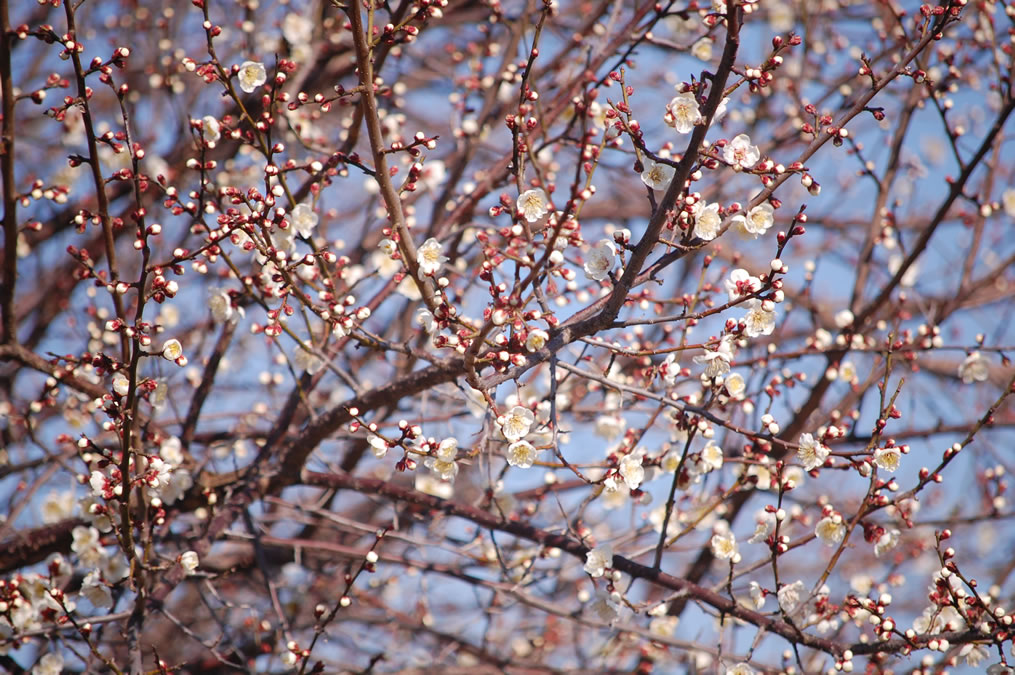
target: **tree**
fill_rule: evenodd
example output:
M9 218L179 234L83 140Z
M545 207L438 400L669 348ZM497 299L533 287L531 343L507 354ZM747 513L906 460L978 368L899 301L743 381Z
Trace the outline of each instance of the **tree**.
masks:
M1015 2L675 1L666 2L442 0L132 3L2 2L3 247L0 494L8 507L0 531L0 659L13 671L500 672L934 672L958 664L1004 672L1012 658L1011 506L1006 497L1015 371L1010 365L1015 203L1012 133Z

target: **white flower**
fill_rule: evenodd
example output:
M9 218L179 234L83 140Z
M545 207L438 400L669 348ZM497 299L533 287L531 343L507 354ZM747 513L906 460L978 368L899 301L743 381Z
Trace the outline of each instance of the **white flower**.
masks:
M531 410L520 406L515 406L506 414L498 417L497 422L501 429L502 434L510 442L518 441L524 438L529 432L534 420L534 416Z
M879 467L887 471L892 472L896 471L899 467L901 462L901 450L897 447L888 447L884 448L878 448L873 455L873 462Z
M724 385L729 395L732 399L739 399L742 397L745 390L745 380L739 373L731 373L725 377Z
M661 163L657 163L651 160L647 160L646 166L645 170L641 173L641 180L645 185L654 190L663 190L667 188L675 173L675 169L669 165Z
M433 473L441 478L441 480L449 482L454 480L458 473L459 469L457 462L453 459L443 459L439 456L437 457L428 457L424 463Z
M281 27L282 33L287 42L291 45L296 46L310 40L312 36L313 23L299 12L289 12L282 21Z
M100 574L98 570L94 570L85 576L81 588L81 594L86 598L97 608L107 608L112 607L113 602L110 590L107 585L102 582L100 578Z
M507 458L508 464L520 468L528 468L532 466L539 453L532 444L525 440L521 440L510 444L507 451Z
M612 547L607 544L589 550L586 554L586 561L584 565L584 571L593 577L602 577L606 569L612 566L613 562L613 554Z
M754 609L759 610L764 606L766 600L766 596L761 586L755 581L751 581L749 585L749 593L754 606Z
M848 327L854 320L854 314L848 309L843 309L836 313L834 317L834 322L837 327L841 329Z
M61 675L64 665L64 660L59 654L51 653L42 657L38 663L32 670L32 675Z
M517 200L516 205L517 210L522 213L526 220L531 223L536 221L543 216L549 211L549 200L544 190L535 187L520 194Z
M732 559L738 552L735 536L732 532L727 532L723 533L717 533L712 536L711 541L711 549L715 557L719 559L726 560Z
M530 352L535 352L541 350L549 338L548 333L541 329L536 329L529 332L525 343L526 349Z
M750 337L757 337L761 335L769 335L774 331L776 315L774 311L766 310L766 303L755 298L749 301L749 310L743 319L745 323L745 333Z
M761 543L767 540L773 529L775 520L774 514L766 511L762 511L757 515L756 528L748 542L752 544Z
M757 146L752 145L749 136L745 134L739 134L730 141L725 147L723 156L726 162L732 166L736 171L753 167L760 159L760 152Z
M594 124L599 129L607 129L609 122L606 113L610 109L593 100L587 108L587 116Z
M424 473L417 473L414 483L415 490L443 499L450 499L453 495L454 489L451 483L436 479L433 475Z
M1003 208L1006 214L1010 217L1015 218L1015 188L1008 188L1003 192L1002 197Z
M722 220L719 214L719 204L715 203L703 206L697 210L695 220L694 235L703 240L710 241L714 239L718 234L722 224Z
M43 523L48 524L55 523L70 517L73 512L75 503L75 494L71 491L64 491L60 492L49 492L42 507L42 517Z
M803 433L798 440L799 446L797 453L799 460L803 463L805 471L810 471L823 465L830 452L828 447L815 440L811 433Z
M694 44L691 48L691 54L696 58L702 61L710 61L712 57L713 47L712 41L708 37L703 37L694 43Z
M292 355L292 364L297 371L306 371L312 375L320 371L324 363L317 355L305 349L299 343L295 348Z
M677 361L677 355L675 352L669 354L660 366L659 371L667 385L674 385L679 374L681 369Z
M442 255L442 247L439 241L435 238L431 237L424 242L417 251L418 275L421 280L427 276L435 276L440 270L443 264L449 259Z
M739 662L731 667L727 667L725 671L725 675L756 675L756 671L746 662Z
M753 294L761 288L761 283L758 278L750 275L746 270L739 268L732 271L728 279L723 282L731 303L743 297Z
M880 537L875 546L875 554L878 558L882 554L895 548L898 544L900 535L900 530L894 529L887 532Z
M787 614L791 614L800 606L801 600L801 595L805 589L804 583L800 580L796 580L793 584L785 585L779 589L777 595L780 608Z
M620 461L619 472L629 489L634 490L638 488L644 479L645 473L641 455L627 455Z
M114 392L122 396L126 396L129 391L129 379L122 374L117 373L113 378L112 385Z
M728 335L722 338L716 350L705 350L704 354L693 358L694 362L700 364L706 364L705 376L712 378L729 372L730 364L734 354L733 352L732 337Z
M446 462L452 462L456 459L458 451L458 440L454 437L449 437L440 442L435 452L437 459Z
M974 351L968 355L964 361L959 365L958 372L959 376L965 384L970 384L974 382L987 380L989 376L989 363L985 357L978 351Z
M221 137L221 128L218 119L211 115L207 115L202 118L203 136L206 141L217 142Z
M378 247L383 253L389 257L394 255L397 251L397 246L394 241L389 238L384 238L379 242Z
M420 175L421 181L426 188L432 191L436 190L444 180L446 176L446 166L444 162L440 160L429 160L424 164Z
M224 323L244 315L244 311L242 307L234 308L232 304L232 298L226 290L218 288L211 288L209 292L208 306L212 314L213 319L217 322Z
M774 225L774 210L772 206L766 202L758 205L750 210L746 216L740 215L735 216L731 219L734 228L742 238L749 239L756 239L759 235L763 235L770 228Z
M834 546L838 544L843 540L847 528L838 514L820 519L815 528L815 535L825 544L829 546Z
M305 238L309 238L313 230L318 224L318 216L310 205L301 203L294 208L291 214L291 222L297 234Z
M601 620L608 623L612 624L620 618L620 608L606 593L597 593L595 601L591 606Z
M613 241L603 238L589 251L588 258L584 265L584 269L586 277L591 280L600 281L607 277L614 264L617 250Z
M175 339L169 339L164 345L162 351L163 357L169 360L175 361L184 355L181 343Z
M979 665L982 660L988 657L990 653L984 645L978 645L970 643L963 646L959 652L959 656L964 656L967 664L975 668Z
M723 465L724 458L723 449L713 441L710 440L702 450L701 455L702 462L709 472L721 469Z
M684 134L690 133L703 119L698 106L697 100L692 92L684 92L674 97L666 107L666 113L663 120L678 132Z
M723 97L719 104L713 117L713 122L716 123L720 122L725 116L727 112L727 106L730 100L730 97Z
M370 437L368 442L375 457L382 458L387 454L388 448L387 442L382 437L375 435Z
M626 422L624 418L612 413L611 415L601 415L596 418L594 428L596 435L601 437L608 441L616 438L622 434L626 428Z
M435 319L432 313L425 307L421 307L417 309L415 317L416 324L421 326L427 333L432 334L435 332L436 326Z
M264 66L261 62L245 61L240 66L237 75L240 87L245 93L251 93L256 89L264 84L267 78L267 74Z
M180 563L187 575L193 574L199 565L199 559L198 555L195 551L189 550L180 555Z

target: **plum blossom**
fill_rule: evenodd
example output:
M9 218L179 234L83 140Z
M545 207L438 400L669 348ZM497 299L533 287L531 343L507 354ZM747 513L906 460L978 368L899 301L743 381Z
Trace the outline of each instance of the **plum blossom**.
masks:
M532 444L525 440L521 440L510 444L507 451L507 458L508 464L520 468L528 468L532 466L538 454L538 452Z
M176 339L170 339L164 343L162 351L163 357L169 360L175 361L183 356L183 349L181 343Z
M743 395L746 385L743 376L738 373L731 373L725 378L724 385L727 392L732 399L740 399Z
M418 277L423 280L426 276L435 276L439 271L448 258L442 255L442 247L439 241L435 238L431 237L424 242L417 251Z
M677 353L670 353L660 366L659 371L667 385L674 385L681 369L677 361Z
M737 171L753 167L760 159L760 153L758 147L751 144L749 136L745 134L739 134L730 141L724 149L723 159Z
M738 554L738 549L735 536L732 532L727 531L723 533L717 533L712 536L710 543L712 551L716 558L724 560L729 560Z
M752 298L749 302L749 310L743 319L745 326L745 333L750 337L757 337L761 335L770 335L774 330L776 317L775 312L766 308L772 303L769 301L762 301Z
M846 527L840 515L836 514L821 519L817 524L815 528L815 534L825 545L834 546L840 543L844 538L846 531Z
M623 478L629 489L634 490L638 488L644 479L645 475L645 471L642 462L643 457L639 454L632 454L624 457L620 462L618 471Z
M736 301L745 296L751 295L760 289L762 285L758 278L749 274L745 269L739 268L732 271L728 279L723 282L731 302Z
M703 37L694 43L691 48L691 54L696 58L702 61L709 61L712 59L713 49L712 41L707 37Z
M793 583L785 585L779 589L777 595L780 608L787 614L791 614L801 605L801 596L805 591L804 581L798 580Z
M596 281L601 281L606 278L614 264L617 250L614 242L604 238L599 241L589 252L588 257L584 265L584 270L587 278Z
M733 227L743 239L755 239L760 235L765 234L774 224L774 208L766 202L758 205L749 210L747 214L734 216L731 220Z
M641 180L645 185L654 190L663 190L667 188L675 173L675 169L670 165L649 160L645 164L645 169L641 174Z
M536 329L529 332L525 343L526 349L530 352L536 352L543 348L549 337L548 333L544 330L540 329Z
M291 215L291 221L296 233L305 238L309 238L313 230L317 225L319 220L318 216L310 205L301 203L294 208Z
M725 669L725 675L756 675L756 671L746 662L739 662Z
M615 414L601 415L595 419L595 434L607 440L613 440L622 434L626 428L626 422L623 417Z
M717 237L722 224L722 219L719 213L719 206L716 202L712 204L703 205L696 210L695 220L694 235L699 238L705 241L711 241Z
M63 657L55 653L51 653L43 656L32 670L32 675L59 675L63 672L64 664Z
M721 469L723 465L724 459L723 449L713 441L710 440L701 451L701 459L703 464L707 471L713 471Z
M521 406L515 406L506 414L498 417L497 422L501 429L502 434L509 442L513 442L521 440L528 434L535 419L531 410Z
M536 221L549 212L549 199L545 191L539 188L535 188L526 191L520 194L517 200L516 205L517 210L522 213L526 220L531 223Z
M894 529L884 533L875 544L875 556L879 557L884 553L893 549L898 545L900 534L900 530Z
M243 62L239 67L237 74L240 87L245 93L251 93L266 82L267 78L267 74L264 66L261 62L248 61Z
M442 440L435 452L435 456L427 457L423 464L444 481L452 481L457 475L459 468L455 460L457 455L458 445L457 439L453 437Z
M97 608L107 608L112 607L113 603L112 596L109 587L101 581L99 570L93 570L85 576L81 588L81 594L86 598Z
M696 98L692 92L684 92L674 97L666 107L666 113L663 120L681 134L690 133L703 119Z
M180 555L180 563L188 576L194 573L199 565L199 558L197 553L193 550L189 550Z
M422 327L427 333L432 334L435 332L436 324L433 314L425 307L421 307L417 309L415 317L416 324Z
M441 160L429 160L424 164L420 177L422 183L429 191L434 191L439 187L446 177L447 172L445 163Z
M206 141L213 142L217 142L221 137L221 128L218 119L211 115L207 115L202 118L203 137Z
M765 605L766 596L761 586L755 581L751 581L749 585L749 592L755 610L759 610Z
M958 369L958 374L964 384L970 384L974 382L981 382L987 380L989 376L989 363L985 357L978 351L974 351L967 356Z
M594 548L586 552L586 561L584 565L584 571L593 577L602 577L606 569L612 566L613 562L613 555L612 546L605 544Z
M281 25L281 30L286 41L293 45L309 41L312 37L313 23L299 12L290 12L284 18Z
M232 299L230 295L226 290L219 288L213 288L209 290L208 305L214 320L219 323L225 323L244 316L244 311L242 307L233 307Z
M1002 194L1002 202L1005 213L1010 217L1015 218L1015 188L1007 188Z
M878 448L873 455L873 462L879 467L887 471L892 472L896 471L899 467L901 462L901 452L899 447L892 447Z
M715 350L706 349L703 355L697 356L693 359L695 363L706 365L705 374L709 378L728 373L730 368L730 363L734 355L734 348L732 342L732 336L727 335L720 340L719 344Z
M804 470L810 471L823 465L830 452L829 448L818 441L814 439L813 435L809 433L803 433L798 440L799 448L797 452L797 456L804 466Z

